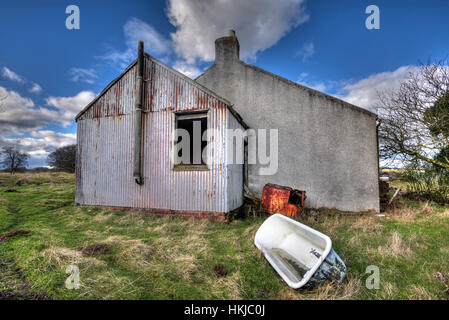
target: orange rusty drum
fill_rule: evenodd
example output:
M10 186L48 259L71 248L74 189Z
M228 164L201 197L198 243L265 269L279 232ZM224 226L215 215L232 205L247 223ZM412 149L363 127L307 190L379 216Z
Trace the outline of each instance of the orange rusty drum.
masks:
M305 191L296 190L289 187L272 184L266 184L263 189L262 197L261 202L262 210L267 213L272 214L279 213L291 217L302 213L304 208L305 195Z

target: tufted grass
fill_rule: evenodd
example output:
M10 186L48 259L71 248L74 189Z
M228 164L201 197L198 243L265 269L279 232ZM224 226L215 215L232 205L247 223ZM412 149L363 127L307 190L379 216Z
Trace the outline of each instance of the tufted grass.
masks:
M325 283L312 290L294 290L288 287L270 266L262 254L253 244L254 235L264 218L237 220L230 223L174 217L162 217L144 213L85 206L74 206L74 175L64 173L0 174L0 235L18 229L30 231L30 235L13 237L0 243L0 290L20 296L44 295L52 299L446 299L445 286L437 276L437 271L449 276L449 209L429 203L409 203L404 207L381 218L371 214L350 215L322 212L316 217L303 215L298 220L330 236L335 250L349 266L346 278L339 288ZM65 287L66 268L70 265L77 265L80 271L81 288L70 290ZM368 276L365 272L369 265L378 265L380 272L380 289L368 290L364 284ZM87 255L80 252L80 246L106 244L111 250L107 254ZM227 272L224 277L213 272L215 266L223 266ZM12 189L18 192L4 192Z

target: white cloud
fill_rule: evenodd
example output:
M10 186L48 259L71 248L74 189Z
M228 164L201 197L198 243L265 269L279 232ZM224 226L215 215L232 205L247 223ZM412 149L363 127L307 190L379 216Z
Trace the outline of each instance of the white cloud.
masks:
M2 76L12 81L19 82L19 83L23 83L24 81L24 79L16 73L9 69L10 68L4 67L2 69Z
M45 107L36 106L32 99L25 97L14 91L6 89L0 86L0 97L7 97L0 102L0 136L20 136L28 132L41 129L51 123L55 123L65 127L69 126L74 120L75 115L95 98L95 93L88 91L83 91L72 97L50 97L46 99L47 106L56 108L56 110Z
M258 51L262 51L274 45L291 29L308 20L308 16L303 8L304 0L294 0L274 1L270 0L248 1L235 0L223 1L217 0L213 1L193 0L169 0L167 4L167 14L171 23L178 29L171 35L173 40L176 53L190 64L194 63L197 59L203 61L212 61L214 57L214 43L215 39L226 35L229 29L235 29L241 45L241 58L253 60Z
M123 28L125 38L126 50L122 51L113 49L103 56L101 58L108 60L122 69L126 68L137 56L137 47L139 39L143 41L147 52L163 60L172 54L172 44L170 40L165 38L165 37L157 32L153 27L141 20L136 18L130 18L125 24Z
M73 116L78 112L94 98L94 93L86 91L81 92L73 97L51 97L47 99L48 105L56 108L56 110L50 110L49 108L36 106L32 99L25 97L14 91L6 89L0 86L0 97L7 97L0 102L0 147L6 145L10 145L30 154L29 166L39 166L44 165L48 154L58 148L67 145L76 143L76 134L66 133L60 133L50 130L41 130L53 122L62 126L67 126L73 122Z
M238 0L225 1L221 0L206 1L200 0L168 0L166 10L169 20L176 28L169 39L155 30L152 26L145 22L136 18L132 18L126 22L123 29L125 37L126 50L110 49L108 53L100 57L112 63L122 69L126 68L136 57L137 46L138 40L143 40L147 52L155 56L166 63L172 64L174 68L190 77L194 78L199 75L201 71L199 65L204 62L211 62L214 58L214 41L218 38L226 35L229 29L235 29L241 45L241 59L255 59L257 52L262 51L276 44L291 29L308 20L309 16L305 12L303 5L306 0L285 0L280 2L269 0L258 0L258 3ZM309 56L314 49L312 43L312 49L307 47Z
M0 86L0 147L6 145L10 145L30 154L29 166L39 166L44 165L48 154L58 148L67 145L76 143L76 134L66 133L60 133L50 130L42 130L52 124L54 124L66 127L73 123L75 115L83 108L94 99L95 93L88 91L83 91L72 97L50 97L46 99L47 106L36 106L34 102L31 98L23 96L17 92ZM31 87L28 91L32 93L39 93L43 89L37 84L33 82Z
M136 18L130 18L124 26L124 31L127 47L137 50L137 45L139 40L144 41L145 45L150 49L151 53L155 55L162 56L166 55L171 49L171 42L162 35L157 32L153 27L141 20Z
M83 91L72 97L50 97L46 99L47 105L57 108L58 121L64 128L71 124L75 116L86 106L95 98L95 94L90 91ZM50 113L49 115L51 118L52 116Z
M365 78L356 81L352 80L346 80L334 81L330 80L326 81L321 81L309 80L310 77L308 73L304 72L299 75L296 82L319 91L331 94L338 98L360 107L376 112L376 108L378 101L379 93L399 89L400 85L407 79L410 73L416 71L419 67L411 65L400 67L393 71L382 72L373 74ZM333 92L337 92L337 94L333 94Z
M38 143L42 146L48 148L48 147L56 149L64 146L76 143L76 134L68 133L60 133L49 130L40 130L31 132L31 136L34 138L25 138L21 140L23 141L22 145L32 145Z
M136 58L137 54L136 52L129 48L128 49L122 52L115 49L111 49L108 53L97 58L100 58L110 62L113 65L122 70L124 69Z
M299 75L299 76L296 82L307 87L314 89L321 92L325 92L329 90L333 87L333 84L329 82L330 83L320 82L322 81L317 81L305 80L309 77L309 73L304 72Z
M0 102L0 135L15 135L19 134L25 130L35 130L44 126L48 121L48 119L41 108L36 108L34 102L29 98L23 97L17 92L0 87L0 97L7 97Z
M35 83L34 83L30 89L29 88L29 92L34 93L38 93L42 92L42 90L41 86Z
M190 64L183 60L177 60L173 66L173 68L187 76L193 79L194 79L199 76L202 72L195 64Z
M312 42L308 42L303 45L301 49L299 49L296 53L296 55L302 58L303 62L305 62L311 57L315 54L315 48L313 43Z
M89 84L93 84L98 77L97 72L93 69L73 68L71 68L69 72L72 81L75 82L85 82Z
M325 93L329 88L330 87L323 82L309 82L307 83L302 83L306 86L318 91Z
M11 81L17 82L22 84L27 83L31 83L31 87L28 91L32 93L39 93L43 90L42 89L38 84L27 80L10 69L4 66L1 70L2 77L3 77Z
M340 90L340 92L337 97L357 106L359 106L375 112L376 105L378 101L378 93L389 90L394 90L399 88L401 83L405 81L409 75L409 73L414 71L419 67L415 66L402 66L393 71L379 73L373 74L368 77L355 82L346 83Z

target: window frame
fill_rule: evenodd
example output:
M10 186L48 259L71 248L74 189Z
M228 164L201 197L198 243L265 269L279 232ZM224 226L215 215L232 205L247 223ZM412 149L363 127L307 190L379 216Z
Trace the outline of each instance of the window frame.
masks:
M206 130L210 129L210 109L204 109L202 110L196 110L178 111L174 112L173 123L172 141L172 145L171 156L172 156L171 167L172 171L209 171L210 169L208 163L210 163L210 151L208 148L207 157L207 164L175 164L175 162L177 155L175 151L175 146L177 142L175 135L175 133L178 127L178 120L186 120L191 116L192 120L206 118L207 125ZM179 119L180 117L185 119Z

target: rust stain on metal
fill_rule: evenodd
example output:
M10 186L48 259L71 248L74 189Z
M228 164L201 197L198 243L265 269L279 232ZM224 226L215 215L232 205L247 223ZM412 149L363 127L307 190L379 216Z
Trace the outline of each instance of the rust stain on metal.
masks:
M77 179L76 202L82 204L140 208L158 208L166 213L176 209L190 216L205 216L215 212L222 218L222 213L232 210L235 203L232 199L240 197L241 190L230 187L226 154L225 134L228 122L232 123L233 115L227 112L229 105L197 84L147 56L144 60L144 78L142 109L144 109L142 138L144 186L136 186L132 177L132 164L134 121L134 101L137 72L136 64L132 65L94 101L78 118L78 147L80 151L77 166L78 174ZM201 110L208 111L210 129L214 130L211 139L211 147L209 152L210 170L201 172L173 171L171 165L173 146L171 139L174 128L174 112L192 111ZM243 127L236 122L236 128Z
M268 184L264 186L263 191L261 202L262 208L265 212L270 214L279 213L288 216L294 216L302 213L304 208L304 203L306 196L306 192L295 189L289 187L272 184Z

